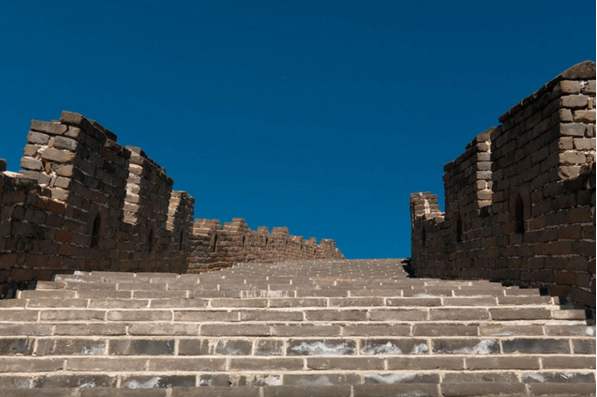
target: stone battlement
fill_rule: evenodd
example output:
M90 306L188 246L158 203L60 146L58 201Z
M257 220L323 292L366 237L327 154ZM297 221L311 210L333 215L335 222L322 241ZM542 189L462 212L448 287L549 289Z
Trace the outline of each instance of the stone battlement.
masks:
M158 271L185 272L192 223L194 200L188 193L172 190L173 181L160 166L153 161L139 148L118 145L116 135L96 122L77 113L63 112L59 121L32 121L21 163L21 169L19 173L3 172L0 176L0 205L2 209L0 221L0 284L5 295L18 286L40 279L49 279L55 274L77 270Z
M57 121L32 120L19 173L6 171L6 161L0 161L0 296L12 296L16 288L26 288L37 280L48 280L58 273L68 273L75 270L90 271L187 272L189 260L226 261L238 258L246 259L275 257L281 259L300 258L299 252L311 252L308 257L337 257L334 241L323 241L319 246L312 241L289 236L287 228L275 228L270 236L265 229L252 233L241 218L221 226L214 222L200 220L193 224L194 200L187 192L172 190L173 179L139 147L118 145L116 135L95 121L73 112L63 112ZM203 233L210 239L215 235L219 242L213 256L209 244L205 245L207 251L201 255ZM245 255L241 245L233 252L236 237L256 248L253 255ZM264 251L256 241L258 235L284 247L270 246ZM191 269L210 268L194 264Z
M252 231L243 218L234 218L229 222L221 224L219 220L197 219L194 224L191 239L191 247L189 272L196 272L208 269L228 267L236 263L257 261L268 262L285 259L343 258L342 254L336 247L336 241L328 239L323 239L318 243L314 237L305 240L302 236L290 235L287 227L273 227L270 233L266 227L262 226Z
M500 117L501 124L478 135L467 145L464 153L444 167L445 212L440 211L436 196L430 193L413 193L410 198L412 226L412 267L415 275L451 278L484 278L518 285L547 288L551 294L569 298L575 303L594 308L595 282L595 63L583 62L566 70Z

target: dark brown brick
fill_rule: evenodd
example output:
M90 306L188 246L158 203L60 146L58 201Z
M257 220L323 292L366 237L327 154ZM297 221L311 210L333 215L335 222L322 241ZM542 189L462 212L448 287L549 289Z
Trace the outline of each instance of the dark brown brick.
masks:
M387 358L388 370L429 370L433 369L442 370L459 370L464 369L464 359L455 357L437 357L391 357Z
M193 375L165 375L161 376L129 376L123 377L122 382L121 380L122 387L133 389L149 389L160 388L191 387L195 386L196 382L196 377Z
M170 355L174 353L174 340L140 340L110 340L109 345L109 354L114 355Z
M396 384L378 384L356 385L354 387L354 397L378 397L401 396L439 397L437 386L433 384L402 384L398 383Z
M178 357L176 358L151 358L148 362L148 371L191 371L195 372L216 371L224 371L226 368L226 358L198 358Z
M520 370L536 369L540 369L539 360L537 357L522 357L519 356L515 357L466 357L466 368L474 370L504 369L522 369Z
M263 389L264 392L263 397L302 397L306 396L315 397L351 397L351 388L347 386L335 385L331 385L329 386L279 386L267 387Z
M518 339L504 340L501 341L502 347L504 353L535 353L539 354L562 353L570 353L569 342L567 339L550 339L528 338L516 338Z
M526 389L524 385L520 383L498 383L484 382L474 383L470 382L464 383L444 383L441 384L441 392L443 397L462 397L495 396L505 395L510 397L521 396L519 397L526 396Z
M259 358L230 358L229 370L256 371L268 371L301 370L303 367L303 360L300 358L278 358L280 357L268 358L261 357Z

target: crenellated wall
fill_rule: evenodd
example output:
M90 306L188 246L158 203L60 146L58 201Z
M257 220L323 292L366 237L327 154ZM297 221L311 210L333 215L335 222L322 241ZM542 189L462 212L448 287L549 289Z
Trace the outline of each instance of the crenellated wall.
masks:
M77 113L63 112L59 121L32 121L19 173L3 172L0 176L0 285L2 295L10 294L11 290L39 279L50 279L54 274L83 270L144 271L161 271L184 272L188 255L194 203L188 193L172 191L172 181L161 167L147 157L140 148L123 147L116 143L116 135L95 122Z
M306 240L301 236L295 236L289 235L288 227L273 227L271 233L264 227L260 227L255 230L250 229L244 219L234 217L231 222L222 224L217 220L199 219L194 222L191 244L192 248L189 261L189 272L194 272L231 266L235 263L256 261L269 262L277 260L309 258L344 258L337 248L334 240L323 239L318 245L314 237Z
M412 268L417 276L456 278L486 278L524 286L545 287L551 294L569 298L574 303L594 308L595 300L595 63L583 62L568 69L503 115L498 126L479 135L468 145L462 155L445 166L444 182L446 209L445 214L439 210L436 196L430 193L413 193L410 198L412 235Z

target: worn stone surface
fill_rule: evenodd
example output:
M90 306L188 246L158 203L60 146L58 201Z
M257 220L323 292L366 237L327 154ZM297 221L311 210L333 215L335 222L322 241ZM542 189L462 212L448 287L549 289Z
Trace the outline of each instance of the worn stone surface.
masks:
M108 396L368 396L488 396L501 394L527 396L564 390L561 384L584 395L594 386L595 332L574 310L559 306L556 298L539 295L538 291L483 281L455 281L408 277L401 260L301 260L270 263L257 262L243 263L217 271L194 274L106 272L83 272L57 276L55 281L39 283L36 290L21 291L16 299L8 300L0 308L0 387L11 395L39 395ZM324 290L333 289L333 297L320 297ZM499 309L508 315L488 316ZM92 298L80 298L90 291L95 291ZM180 293L168 298L163 294L170 291ZM425 297L415 296L414 291L424 291ZM445 311L439 318L431 313Z

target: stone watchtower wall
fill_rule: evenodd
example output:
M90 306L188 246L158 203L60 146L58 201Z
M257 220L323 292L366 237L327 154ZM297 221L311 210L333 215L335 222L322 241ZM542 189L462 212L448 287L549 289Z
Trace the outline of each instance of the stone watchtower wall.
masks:
M569 298L574 303L594 308L595 294L595 63L583 62L568 69L503 115L498 126L480 134L468 145L462 155L444 167L445 213L439 210L436 195L429 193L415 193L410 196L412 238L412 269L417 276L453 278L485 278L523 286L544 287L553 295Z
M19 173L4 172L0 174L0 287L4 296L15 288L39 279L49 279L55 274L79 270L158 271L184 272L190 244L194 201L186 192L172 191L172 179L139 148L119 146L116 135L96 123L77 113L63 112L59 121L32 121Z
M189 272L195 272L232 266L234 263L255 261L268 262L290 259L323 259L344 258L337 248L334 240L322 239L318 245L314 237L306 240L301 236L295 236L289 235L288 227L274 227L270 234L266 227L260 227L256 230L251 230L242 218L233 218L231 222L222 225L218 220L199 219L195 221L191 238L191 252L189 260Z

